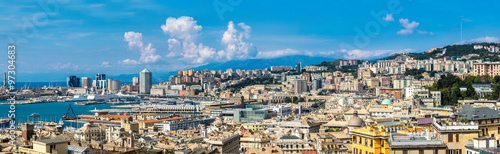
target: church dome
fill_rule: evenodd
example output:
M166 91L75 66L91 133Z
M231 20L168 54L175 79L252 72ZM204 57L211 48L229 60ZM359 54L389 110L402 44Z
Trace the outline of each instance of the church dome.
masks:
M348 127L362 127L364 125L364 121L360 118L358 116L358 112L356 111L354 111L354 116L349 119L348 123Z
M392 101L388 99L384 99L381 104L382 105L392 105Z

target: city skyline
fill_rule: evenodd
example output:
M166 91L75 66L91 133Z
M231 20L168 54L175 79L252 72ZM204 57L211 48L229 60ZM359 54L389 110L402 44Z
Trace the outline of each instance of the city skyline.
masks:
M301 1L199 0L177 1L129 0L93 1L72 0L41 0L17 2L0 1L0 23L0 40L7 46L4 61L0 61L0 72L4 73L3 84L0 88L0 123L1 153L35 153L80 154L101 153L196 154L405 154L500 154L500 32L496 25L500 25L495 8L500 2L467 3L463 1L396 0L374 1Z
M103 3L59 1L55 4L47 2L19 2L13 3L1 2L7 8L0 19L8 24L0 29L3 43L15 40L18 50L18 73L37 74L65 72L75 74L91 74L101 72L108 74L132 74L147 67L154 72L173 72L209 64L223 63L231 60L268 59L295 55L317 57L357 59L374 59L383 57L393 53L426 51L431 48L460 43L460 24L463 23L463 42L498 42L498 32L494 30L498 22L493 15L493 10L463 3L400 1L368 2L356 9L344 6L355 5L355 2L340 1L326 2L316 7L317 3L307 3L300 5L295 2L284 3L272 2L238 1L233 4L222 1L200 1L195 5L191 5L187 2L142 2L113 2ZM5 72L6 66L4 61L0 70Z

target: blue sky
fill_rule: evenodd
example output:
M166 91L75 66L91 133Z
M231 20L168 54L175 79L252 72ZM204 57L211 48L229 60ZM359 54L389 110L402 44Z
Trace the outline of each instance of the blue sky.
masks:
M0 40L6 45L14 40L18 48L17 63L18 73L47 73L62 72L78 74L89 73L126 74L136 73L146 67L154 72L163 71L173 71L232 60L259 59L280 57L290 55L301 55L342 58L374 59L398 52L419 52L460 42L460 21L463 20L463 41L468 42L498 42L500 19L492 6L498 6L500 2L494 1L472 4L468 1L426 1L404 0L363 1L351 0L319 1L288 1L224 0L174 1L170 0L156 1L128 1L114 0L106 2L95 1L61 0L15 2L1 1L0 28ZM0 71L6 71L6 57L0 61Z

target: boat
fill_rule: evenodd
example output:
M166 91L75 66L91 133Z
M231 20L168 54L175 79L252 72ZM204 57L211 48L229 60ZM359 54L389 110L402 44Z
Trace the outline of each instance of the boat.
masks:
M68 109L66 113L61 119L64 120L73 120L77 119L77 117L74 111L71 106L71 104L70 104Z
M37 113L33 113L28 117L39 117L41 116Z
M103 91L102 94L98 95L100 94L91 94L87 96L88 101L89 100L98 101L103 101L110 100L118 98L117 95L113 94L109 94L105 91Z
M72 99L74 101L87 101L88 100L87 97L89 96L85 95L79 94L78 95L74 95Z
M0 126L9 126L11 119L0 119Z
M98 104L102 104L102 102L92 101L86 101L82 102L75 102L75 105L91 105Z
M61 119L60 118L59 125L64 125L64 121Z

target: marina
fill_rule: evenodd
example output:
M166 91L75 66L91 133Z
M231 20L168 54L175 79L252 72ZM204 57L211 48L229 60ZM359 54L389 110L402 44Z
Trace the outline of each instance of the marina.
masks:
M101 104L85 105L74 105L74 102L48 102L46 103L28 104L20 105L16 105L16 123L23 123L36 121L51 122L60 122L61 118L68 112L68 108L70 104L72 109L76 115L89 114L94 114L88 111L95 109L109 109L112 104L108 103ZM0 120L1 124L10 119L5 119L8 118L9 109L10 105L0 105L0 112L3 113L0 117L4 117ZM65 127L68 126L76 127L76 123L71 121L63 121ZM36 117L30 117L34 113L36 113L40 116ZM78 125L80 127L84 125L80 122Z

